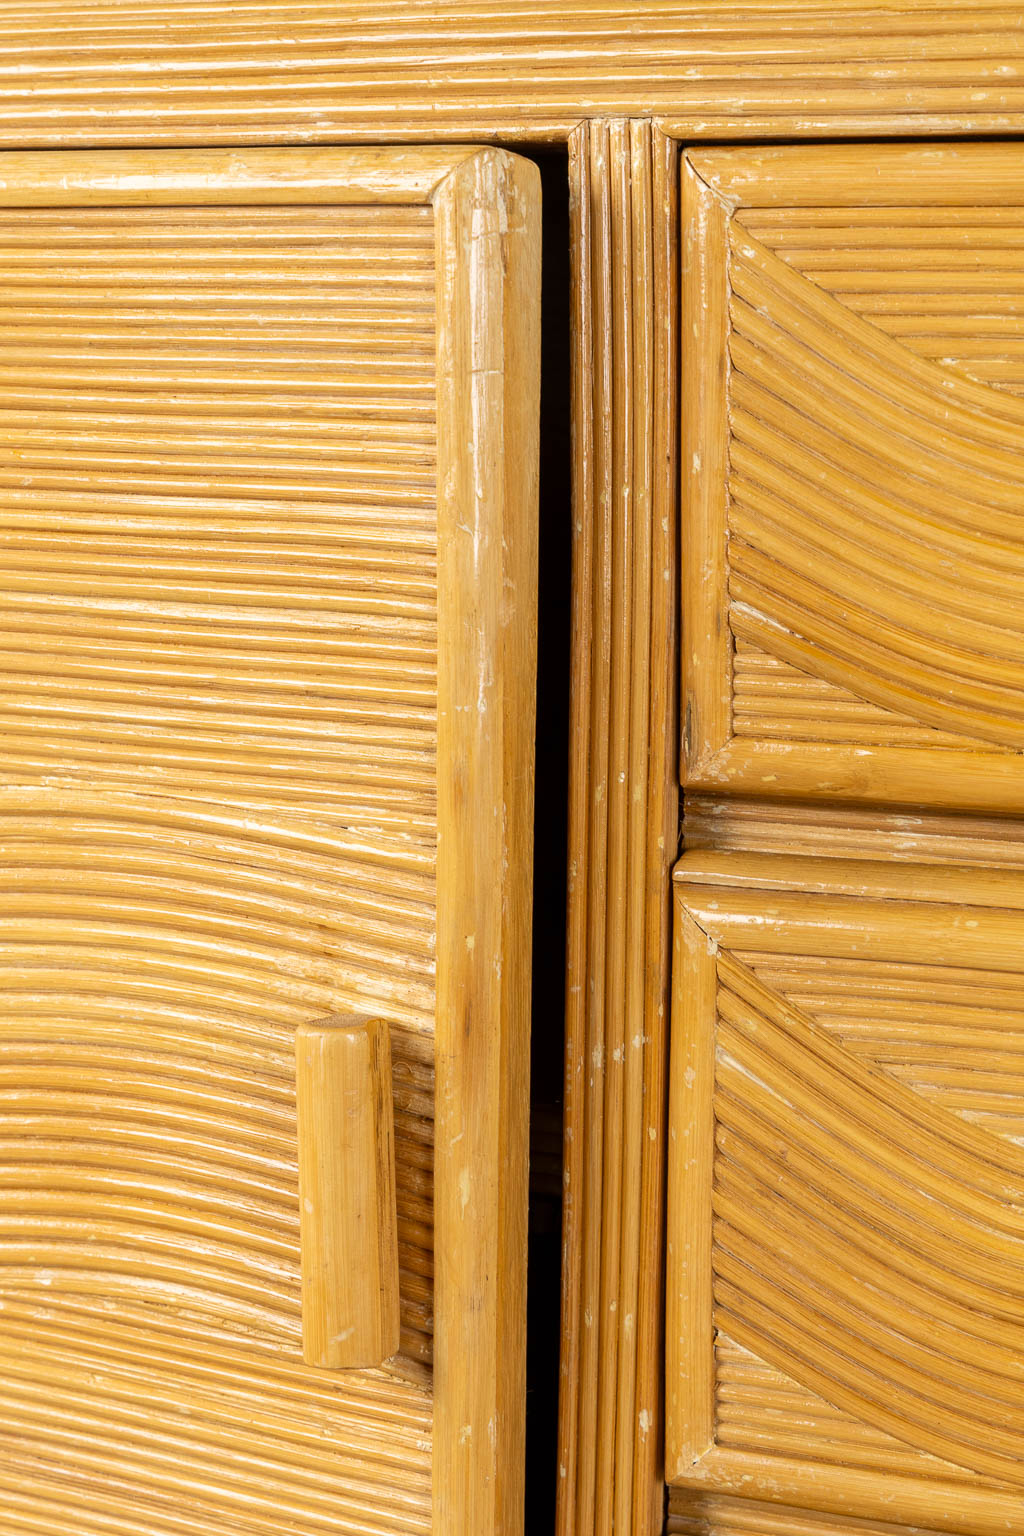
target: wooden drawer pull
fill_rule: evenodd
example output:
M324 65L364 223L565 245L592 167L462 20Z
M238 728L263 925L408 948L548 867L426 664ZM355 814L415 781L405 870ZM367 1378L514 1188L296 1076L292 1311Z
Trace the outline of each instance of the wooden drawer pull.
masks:
M396 1353L399 1346L399 1287L390 1038L388 1024L380 1019L338 1015L299 1026L296 1037L296 1067L301 1254L303 1355L307 1364L327 1368L357 1368L378 1365Z

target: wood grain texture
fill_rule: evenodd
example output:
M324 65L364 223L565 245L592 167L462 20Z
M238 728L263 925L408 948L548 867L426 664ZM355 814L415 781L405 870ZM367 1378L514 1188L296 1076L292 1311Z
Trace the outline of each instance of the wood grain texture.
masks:
M276 1531L285 1517L300 1531L319 1532L337 1520L387 1531L429 1531L431 1415L433 1079L431 988L433 859L398 849L383 863L312 815L259 816L202 801L21 785L2 793L4 1009L0 1041L0 1165L5 1192L0 1367L4 1396L2 1529L80 1532ZM294 1030L305 1020L335 1009L366 1008L374 994L405 994L404 1022L395 1032L395 1103L403 1361L391 1371L330 1378L302 1365ZM355 946L368 907L394 910L361 960Z
M674 659L675 411L675 147L644 123L600 122L581 130L571 143L574 335L574 545L572 730L562 1344L558 1525L560 1536L653 1531L661 1529L661 1229L669 918L665 898L677 835Z
M905 1536L906 1528L890 1522L829 1515L753 1500L741 1500L714 1495L690 1495L678 1488L669 1492L669 1510L665 1536ZM913 1536L938 1536L934 1529L917 1525Z
M985 817L920 810L901 810L822 803L791 802L752 798L718 798L693 794L685 796L684 845L689 850L797 854L820 858L885 860L897 863L933 864L1019 869L1024 867L1024 822L1016 818Z
M304 1024L296 1031L296 1092L301 1253L303 1358L307 1364L332 1369L379 1367L397 1353L400 1341L399 1292L390 1034L386 1020L337 1016Z
M942 1461L931 1461L901 1443L897 1438L827 1401L819 1394L800 1385L790 1376L732 1342L724 1331L716 1334L715 1361L716 1376L715 1409L719 1445L760 1455L765 1449L847 1468L885 1469L896 1477L930 1472L946 1478L971 1477Z
M856 743L872 746L933 749L952 748L975 753L979 744L968 736L924 724L908 713L878 705L835 682L801 669L734 634L731 655L731 733L736 738L814 743L848 747Z
M1024 241L1024 209L1000 202L956 209L916 207L911 219L891 208L752 208L743 214L744 228L756 239L853 311L915 354L1015 394L1024 393L1024 309L1020 275L1020 248Z
M681 1485L845 1513L981 1534L1019 1521L1021 1511L1019 1349L1022 1255L1018 1208L1024 1172L1020 1151L1020 973L1024 886L1017 872L739 854L693 853L678 868L669 1209L668 1363L670 1470Z
M990 288L999 303L1013 298L1022 258L1005 205L1018 168L1012 152L1000 146L937 149L890 147L692 152L685 171L686 237L692 250L684 307L694 342L685 366L688 562L685 601L688 783L750 792L874 798L976 808L1020 809L1024 799L1018 630L1024 608L1015 490L1022 473L1020 401L993 378L974 378L956 357L936 359L929 343L886 322L915 313L929 284L961 305ZM973 311L975 361L1001 363L1007 324ZM933 227L956 230L957 240L923 261L918 239Z
M430 842L436 813L435 262L430 208L88 210L7 213L1 236L10 296L0 351L4 404L0 486L5 502L0 782L46 781L194 798L199 784L213 797L313 814L377 835Z
M197 173L195 206L180 206L185 170L167 207L150 184L144 206L110 207L113 157L75 163L68 205L2 211L4 405L0 426L0 655L3 1022L0 1028L0 1158L8 1225L0 1269L1 1529L64 1536L431 1531L435 1443L459 1437L431 1383L434 1335L478 1333L494 1349L495 1313L433 1294L435 1036L447 1127L477 1088L451 1069L458 1019L436 1015L435 968L467 925L460 892L437 892L438 844L467 838L464 811L438 799L437 778L476 753L476 813L521 828L530 778L528 644L503 645L533 613L528 559L502 613L436 570L437 534L473 509L463 487L436 477L454 394L469 388L470 358L438 343L469 265L479 286L509 253L441 235L432 205L408 203L410 176L442 199L448 177L482 176L477 212L500 221L505 155L455 152L400 155L392 204L379 159L363 203L344 205L366 162L329 150L296 156L291 182L281 158L235 153ZM339 1011L391 1021L402 1351L386 1370L332 1374L302 1364L294 1036L301 1023ZM439 764L439 632L454 632L474 613L498 689L517 701L523 731L486 735L449 721ZM461 306L483 338L495 393L508 384L529 419L532 289L525 279L516 315L498 324L477 288ZM498 1029L484 982L468 974L464 997L510 1083L502 1152L513 1160L526 1102L514 1093L524 1018ZM500 1471L514 1486L521 1458L511 1432L465 1475L472 1497ZM530 545L531 440L515 444L515 536ZM524 923L530 882L520 833L509 845L502 894ZM497 1353L514 1379L524 1340L513 1315L502 1315ZM499 1172L495 1209L525 1175L525 1155ZM335 177L341 206L309 205L309 187ZM522 993L521 947L508 943L505 987ZM498 477L506 470L491 428L481 434ZM277 202L246 204L254 180ZM233 173L242 201L222 201ZM532 204L530 178L512 202Z
M642 0L578 0L568 15L534 4L496 6L488 0L420 0L396 10L371 0L246 0L226 6L202 0L155 8L137 0L105 0L91 8L58 0L7 0L0 15L0 122L5 146L276 143L528 136L564 138L584 115L664 114L680 136L1019 132L1023 122L1019 10L1004 0L923 7L919 0L891 0L883 9L855 0L797 5L791 0Z
M529 1118L530 987L536 661L540 358L540 179L536 165L494 150L473 156L442 183L435 198L438 239L438 745L438 831L436 1309L444 1324L435 1355L434 1536L517 1536L523 1527L526 1388L525 1376Z
M119 208L155 204L161 207L219 205L254 207L277 204L324 205L425 205L443 182L464 160L467 152L437 146L393 147L348 149L341 155L290 148L231 154L202 148L165 153L132 147L114 158L70 151L58 157L29 150L8 151L0 175L0 207L60 207L103 206L113 200Z

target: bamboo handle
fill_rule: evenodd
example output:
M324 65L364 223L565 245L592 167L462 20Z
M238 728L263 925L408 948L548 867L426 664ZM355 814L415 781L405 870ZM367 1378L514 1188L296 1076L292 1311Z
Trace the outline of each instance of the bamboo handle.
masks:
M298 1026L296 1038L296 1068L302 1293L303 1357L308 1365L338 1369L377 1366L397 1352L399 1345L399 1290L390 1041L388 1025L380 1019L337 1016Z

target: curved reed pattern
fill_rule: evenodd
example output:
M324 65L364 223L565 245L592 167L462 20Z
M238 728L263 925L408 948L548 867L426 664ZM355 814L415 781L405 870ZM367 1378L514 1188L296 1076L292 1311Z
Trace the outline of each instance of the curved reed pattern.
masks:
M1018 1526L1024 1504L1024 1128L1020 1111L1024 1048L1018 945L1021 894L1011 873L1021 859L1013 818L965 816L965 810L1018 811L1024 723L1024 580L1019 161L983 147L870 146L689 151L686 157L691 213L683 331L691 336L683 495L691 556L684 592L685 782L706 792L686 797L685 856L677 872L670 1167L667 1456L678 1532L851 1533L934 1528L985 1536Z
M714 1196L715 1326L728 1337L853 1417L920 1451L998 1482L1020 1485L1022 1474L1021 1356L1024 1345L1024 1149L969 1123L847 1051L728 953L718 956L719 983L715 1109L718 1147Z
M1002 205L958 209L955 217L949 208L919 206L910 220L888 208L745 208L741 224L751 235L853 311L917 355L964 372L980 382L1018 394L1024 393L1024 338L1022 334L1021 247L1024 242L1024 208Z
M1019 1092L1024 1063L1024 1012L1017 978L962 965L937 966L909 961L888 962L832 957L826 960L809 956L773 956L749 952L741 956L760 979L842 1043L844 1049L879 1068L945 1108L990 1131L1024 1145L1024 1105Z
M731 444L729 577L732 628L738 639L876 705L938 729L1019 750L1024 743L1024 665L1019 657L1024 608L1024 544L1018 527L1024 456L1016 442L1024 419L1020 402L910 354L734 226L730 268Z
M948 1482L959 1479L965 1487L977 1481L972 1473L916 1451L889 1434L839 1408L719 1333L715 1340L717 1442L724 1450L800 1457L836 1469L854 1469L913 1477L928 1475Z
M430 1358L432 1249L431 861L396 843L374 849L306 824L258 825L209 808L81 795L71 810L59 793L9 791L0 798L0 847L5 870L0 922L5 964L0 1056L0 1348L6 1472L22 1471L21 1491L81 1496L99 1480L93 1519L138 1495L159 1532L192 1529L177 1513L195 1508L209 1530L271 1532L287 1516L302 1531L349 1529L347 1519L394 1531L429 1530L429 1394L420 1366ZM301 1362L293 1037L298 1022L328 1011L372 1008L404 1021L394 1034L404 1372L344 1376L308 1370Z
M5 210L0 219L0 819L2 990L0 1009L0 1530L63 1536L315 1536L431 1530L436 763L435 256L431 208L383 206ZM304 1367L301 1352L294 1032L297 1023L334 1011L374 1012L392 1023L403 1352L386 1371L337 1374Z
M873 704L837 684L792 665L742 639L736 639L732 660L732 728L734 736L780 740L878 746L968 748L977 749L978 743L968 736L939 731L902 713Z

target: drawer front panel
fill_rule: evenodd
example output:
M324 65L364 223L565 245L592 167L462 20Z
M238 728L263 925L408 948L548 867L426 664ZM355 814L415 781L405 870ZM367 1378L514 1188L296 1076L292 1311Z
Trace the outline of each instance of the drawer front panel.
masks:
M671 1480L683 1485L958 1531L988 1532L1024 1516L1019 1356L1024 1249L1019 1213L1024 1181L1022 1154L1024 886L1017 874L751 855L691 854L677 871L670 1156L668 1302L668 1461Z
M0 1529L165 1536L199 1533L514 1531L521 1489L521 1252L525 1266L525 1055L532 724L537 252L533 171L497 152L0 156L0 746L0 963L4 996L0 1033ZM303 1364L295 1060L297 1026L342 1012L386 1020L390 1035L400 1278L401 1351L378 1369L334 1372ZM451 1363L479 1349L479 1373ZM466 1051L465 1010L479 1031Z
M689 253L684 284L684 593L685 781L692 786L789 795L852 797L1019 810L1024 803L1024 673L1019 656L1024 607L1020 497L1024 474L1020 318L1024 176L1013 147L913 148L890 146L690 152L683 171L683 237Z

